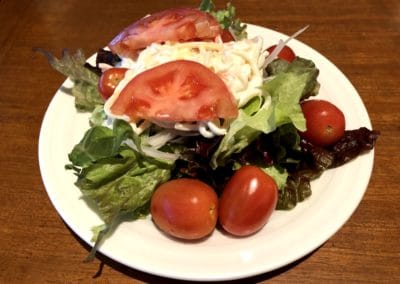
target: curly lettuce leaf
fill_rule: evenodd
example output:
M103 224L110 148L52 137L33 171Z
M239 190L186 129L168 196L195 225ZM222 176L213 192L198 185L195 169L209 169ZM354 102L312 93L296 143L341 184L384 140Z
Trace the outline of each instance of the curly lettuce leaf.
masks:
M317 80L318 74L319 76L319 71L316 67L313 61L299 57L296 57L290 64L287 60L277 59L272 62L267 66L266 71L269 76L275 76L282 73L293 73L301 75L302 74L307 74L306 84L301 95L301 101L311 96L314 96L318 94L320 86L319 82Z
M264 84L262 88L264 92L266 92L271 95L274 109L274 118L276 127L289 123L292 123L299 131L306 131L306 126L305 119L299 103L304 90L307 86L308 74L284 73L280 73Z
M226 9L215 10L215 6L212 0L203 0L200 5L199 9L208 13L215 17L220 24L223 29L227 29L233 33L236 39L240 40L247 38L247 34L246 30L247 26L240 21L236 16L236 9L231 3L227 3Z
M158 184L169 180L171 174L172 164L144 155L131 147L127 146L128 140L140 142L140 138L132 130L129 124L122 120L115 120L111 129L101 125L93 125L85 134L83 138L73 149L68 156L72 164L65 166L69 169L73 169L78 177L75 184L81 191L85 200L93 204L96 211L104 222L104 226L94 228L93 238L95 245L86 261L93 259L100 243L113 226L117 224L122 216L126 216L130 219L135 219L148 214L149 204L153 192Z
M264 167L266 168L261 167L262 170L274 179L280 191L285 187L287 180L288 176L288 172L285 169L276 167L277 166L272 166L268 167Z
M222 140L218 148L211 159L211 166L214 168L225 165L229 158L234 153L239 153L252 142L262 133L269 134L279 127L286 124L293 124L297 130L304 131L306 127L305 119L300 106L300 101L310 76L306 73L298 73L292 72L286 73L282 72L265 82L262 87L264 97L252 99L246 106L239 110L239 115L231 124L227 133Z
M68 157L74 166L82 167L86 167L100 159L114 156L119 152L122 142L129 137L134 136L132 129L129 124L121 120L115 120L112 129L105 126L96 126L91 128L87 131L82 139L72 150Z
M47 51L37 48L36 50L43 54L47 59L49 63L53 68L71 79L74 83L71 93L75 99L75 105L78 111L89 112L93 111L97 105L104 105L97 87L99 78L99 75L88 68L86 68L86 60L83 52L79 48L73 55L67 50L63 50L60 60Z
M113 218L117 215L135 214L137 210L143 211L143 207L148 205L153 192L157 185L168 180L170 176L170 165L158 163L155 159L147 159L129 147L123 147L117 156L102 159L91 165L83 169L78 175L78 179L76 184L80 189L84 196L95 202L97 211L104 222L109 226L112 222Z
M273 109L271 106L271 98L267 97L264 99L257 97L249 102L246 106L239 110L239 116L232 122L226 135L224 136L217 149L214 153L211 159L211 166L214 168L225 165L229 158L234 153L238 153L253 142L262 132L268 133L274 130L274 123L270 121L273 117Z

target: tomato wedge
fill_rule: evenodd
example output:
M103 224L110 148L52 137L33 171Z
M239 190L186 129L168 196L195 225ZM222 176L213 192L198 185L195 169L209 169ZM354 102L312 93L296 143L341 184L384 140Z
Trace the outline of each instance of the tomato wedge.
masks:
M222 34L222 30L217 20L209 14L197 9L189 8L176 8L162 11L143 18L135 22L126 28L113 39L108 45L112 52L125 57L135 57L138 50L142 49L148 46L152 43L162 43L167 41L180 42L199 40L213 40L218 36Z
M205 66L197 62L185 60L178 60L163 64L145 71L133 78L125 87L110 107L111 113L118 115L127 115L133 120L144 119L175 122L184 121L206 121L221 118L227 119L236 117L238 112L235 100L225 84L218 76Z

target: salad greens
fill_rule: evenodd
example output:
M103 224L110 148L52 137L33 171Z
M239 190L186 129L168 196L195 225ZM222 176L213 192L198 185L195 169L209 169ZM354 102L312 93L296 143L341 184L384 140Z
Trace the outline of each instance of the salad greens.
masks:
M71 93L75 98L75 106L78 111L86 112L90 112L94 110L96 106L104 104L97 87L99 78L99 75L94 72L87 67L86 59L82 50L78 49L75 54L71 54L68 50L63 50L61 58L59 59L55 57L50 53L42 49L37 48L36 51L41 52L48 60L48 61L53 68L72 80L74 83Z
M106 50L99 50L96 60L96 68L88 65L82 51L71 54L65 50L59 60L46 51L38 50L44 54L53 68L70 78L74 83L71 93L75 98L75 105L78 111L91 112L90 127L68 156L70 163L65 167L74 171L77 177L75 184L83 194L83 199L92 204L105 224L93 229L95 245L88 259L92 259L101 241L110 230L124 217L135 219L148 214L152 193L159 184L174 178L187 177L197 178L211 185L219 193L234 171L244 165L249 164L257 165L276 180L279 190L277 209L290 209L311 195L310 182L322 174L324 170L338 166L354 158L362 152L373 148L379 133L363 129L347 131L344 137L330 149L319 148L301 140L298 131L306 130L306 122L300 106L302 100L318 94L319 86L317 79L319 72L312 61L297 57L292 63L279 59L274 60L265 69L266 79L261 88L261 95L250 100L244 107L240 108L238 117L231 122L225 136L207 139L201 136L187 136L172 140L156 150L167 155L177 154L180 158L168 160L151 157L143 151L147 144L150 134L161 130L154 125L140 135L136 134L128 123L122 120L115 119L111 127L106 126L107 118L97 86L99 78L98 63L113 65L119 62L118 56ZM237 39L246 38L246 26L236 19L235 9L230 3L225 10L216 10L212 0L203 0L199 8L215 16L223 28L231 30Z
M115 120L111 128L104 126L94 126L87 131L82 139L73 149L69 155L70 164L65 167L74 170L77 177L76 186L81 190L84 199L95 203L95 210L104 222L102 226L94 228L93 240L96 244L89 258L93 257L98 245L107 232L124 216L129 216L130 219L135 219L148 214L150 199L155 188L160 184L170 179L172 164L143 155L127 145L127 141L138 139L133 132L131 127L127 122L120 120Z
M274 76L283 73L293 73L301 75L302 74L306 74L305 85L303 92L301 96L301 101L311 96L317 95L319 91L320 85L317 79L319 72L314 63L310 60L299 57L297 57L290 63L284 60L275 60L266 66L266 71L269 76Z
M239 116L231 124L227 133L222 140L218 148L211 159L211 164L213 168L225 165L228 158L234 153L239 153L253 141L262 133L268 134L272 132L281 125L288 124L293 124L300 131L305 131L305 120L300 105L300 101L303 97L308 96L312 93L315 94L318 84L317 80L318 70L311 61L297 57L291 64L285 64L279 59L272 62L273 66L279 66L288 65L283 68L274 68L274 72L270 78L262 85L263 96L252 100L245 106L239 110Z
M222 28L231 31L237 40L243 39L247 38L246 25L241 22L236 16L236 9L231 3L227 3L226 9L222 10L216 10L214 4L212 0L203 0L198 8L201 10L207 12L214 16L220 24Z

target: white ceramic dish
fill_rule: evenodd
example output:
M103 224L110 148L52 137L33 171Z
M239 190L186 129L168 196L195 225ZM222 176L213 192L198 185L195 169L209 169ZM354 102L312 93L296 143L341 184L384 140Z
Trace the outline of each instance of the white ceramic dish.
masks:
M235 279L252 276L274 270L290 263L308 254L320 246L342 227L360 203L368 184L373 164L374 152L372 151L337 169L330 170L312 184L313 195L291 211L275 211L268 224L258 233L248 238L234 238L217 231L209 238L201 242L191 243L175 241L160 233L149 218L121 224L110 238L106 240L100 249L101 253L127 266L153 274L173 278L190 280L209 281ZM72 171L66 171L63 166L68 163L67 155L88 128L88 115L76 113L73 98L58 90L51 102L44 117L39 140L39 159L41 172L45 187L54 206L62 218L77 235L90 245L91 227L102 224L100 219L81 198L81 193L74 185L75 177ZM345 113L348 130L364 126L371 128L371 123L366 110L356 90L345 76L330 61L313 49L297 40L292 40L289 44L299 56L313 60L320 71L319 81L321 86L319 97L333 102ZM250 36L260 35L264 37L266 46L277 43L279 39L286 40L287 36L265 28L249 25L248 30ZM82 252L83 258L87 252Z

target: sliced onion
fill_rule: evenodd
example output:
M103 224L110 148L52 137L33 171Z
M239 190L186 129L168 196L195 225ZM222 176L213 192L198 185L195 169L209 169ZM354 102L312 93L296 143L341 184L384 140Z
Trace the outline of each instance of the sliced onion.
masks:
M171 131L165 130L154 135L149 137L146 142L151 146L157 149L163 146L169 141L173 139L177 136L177 134Z
M277 58L277 56L280 52L285 46L288 42L296 37L305 31L309 26L308 24L307 26L306 26L295 33L284 41L280 40L279 41L276 48L266 57L263 67L264 68L275 59Z

